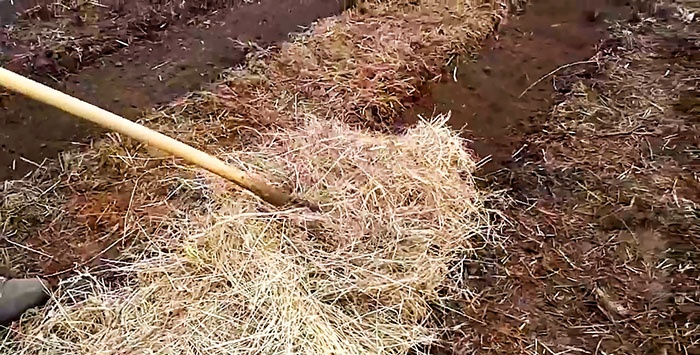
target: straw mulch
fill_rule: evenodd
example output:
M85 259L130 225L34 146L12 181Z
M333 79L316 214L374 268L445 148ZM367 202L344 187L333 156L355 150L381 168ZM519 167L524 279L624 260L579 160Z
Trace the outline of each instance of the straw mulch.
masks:
M475 314L489 314L486 329L463 327L465 333L454 335L468 349L489 349L491 353L690 354L697 351L700 337L698 298L700 294L700 250L696 236L700 234L700 180L698 174L700 71L698 64L699 22L647 17L641 22L614 22L589 67L558 74L559 86L567 89L550 112L522 123L539 128L522 134L522 163L493 174L490 187L507 193L495 203L515 224L500 231L510 237L505 252L496 251L492 257L495 264L503 267L498 281L485 287Z
M450 57L477 45L498 20L491 6L464 1L368 1L337 17L320 21L312 30L273 52L258 52L246 68L229 72L226 80L210 92L191 95L143 119L146 124L198 146L321 205L322 214L300 209L274 210L246 192L238 190L221 179L168 158L113 134L87 152L65 154L56 170L62 175L57 184L44 170L31 181L10 183L2 192L14 202L4 206L1 221L5 229L22 233L21 213L30 211L34 219L64 231L72 225L62 207L74 200L70 193L129 182L127 210L99 233L120 235L122 258L95 270L79 266L59 286L50 305L38 314L30 314L8 334L1 346L16 354L177 353L404 353L435 341L442 332L432 313L448 307L451 297L470 297L469 286L449 276L454 261L485 248L498 248L501 240L490 231L490 222L470 175L475 169L473 156L457 133L445 128L447 116L420 123L400 136L383 133L424 81L437 78ZM154 219L153 208L168 211Z

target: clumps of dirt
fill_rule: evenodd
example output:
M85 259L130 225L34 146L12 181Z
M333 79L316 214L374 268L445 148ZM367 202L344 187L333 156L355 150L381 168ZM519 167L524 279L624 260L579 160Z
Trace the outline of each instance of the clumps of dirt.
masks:
M157 32L157 39L132 39L122 17L86 24L77 30L86 31L86 35L66 35L72 25L63 23L66 19L61 17L45 22L22 23L3 29L15 39L25 37L34 42L28 43L12 40L7 42L7 67L32 77L38 81L127 118L135 119L154 107L167 104L176 98L208 86L226 69L239 66L245 62L245 54L252 48L248 43L261 47L287 40L290 32L296 32L308 26L317 19L338 14L342 9L343 0L315 0L311 1L282 0L248 3L228 7L203 15L203 22L174 22L156 32L142 31L144 35ZM91 138L103 133L102 128L56 109L18 95L2 94L0 117L0 179L19 179L47 159L55 159L62 150L74 148L76 142L84 144ZM87 41L87 49L81 51L79 41ZM69 61L65 62L61 53L70 51ZM43 26L48 26L51 30L41 34ZM104 46L112 48L104 52Z
M49 278L60 276L65 276L77 269L85 269L96 266L103 259L115 259L119 256L116 250L125 249L121 242L128 243L128 240L120 240L124 232L124 216L128 214L129 208L128 195L116 195L109 193L94 192L90 194L77 196L66 202L66 209L63 219L74 219L73 228L67 229L65 221L59 220L49 224L44 230L40 230L30 238L25 241L27 247L40 254L47 257L46 260L38 260L41 270L40 275ZM20 265L28 267L26 261Z
M180 202L191 202L189 197L177 201L163 200L164 195L176 199L188 195L189 187L181 185L181 181L153 181L149 184L143 183L138 178L154 166L153 159L144 159L140 170L127 168L123 157L112 160L120 154L118 150L97 149L89 152L72 152L63 154L59 166L50 165L40 168L23 180L6 181L0 191L0 231L3 237L0 243L4 258L0 264L13 271L19 276L40 276L55 284L69 276L89 270L94 274L100 274L103 282L119 284L123 280L112 272L104 273L115 260L129 260L134 256L122 253L144 242L150 233L156 232ZM194 192L192 199L196 200L201 197Z
M697 274L698 243L689 236L698 235L699 180L697 173L698 123L694 98L698 89L697 46L697 22L684 23L681 15L639 19L647 10L592 2L598 13L592 21L584 3L573 1L534 1L521 17L509 18L478 55L451 66L441 82L427 85L428 93L403 118L409 124L417 112L427 118L437 112L452 111L450 123L470 139L470 145L480 157L479 186L493 191L494 218L507 222L499 232L510 239L499 250L481 251L478 258L467 256L452 266L453 277L474 288L461 302L450 303L448 311L436 306L437 318L445 323L444 344L429 350L438 354L483 352L490 353L689 353L697 343L698 297Z
M236 5L245 0L216 0L182 1L159 0L146 3L133 0L104 0L98 3L92 2L70 1L27 0L29 1L18 1L22 7L21 17L28 19L48 20L53 18L82 17L76 20L78 25L92 19L100 20L115 16L132 16L136 18L148 19L153 16L175 20L193 20L187 16L216 11L223 8Z
M145 41L158 41L162 32L168 30L170 26L187 25L196 25L207 20L208 16L219 10L236 6L242 1L227 0L223 1L146 2L138 0L123 0L95 2L69 1L68 2L43 1L18 1L17 10L22 10L18 22L2 30L3 61L8 68L26 74L52 77L60 81L66 74L78 72L82 68L90 65L100 58Z
M22 10L20 18L13 24L0 30L1 45L3 49L0 59L3 64L14 71L60 81L66 76L99 62L105 56L137 46L160 42L167 33L181 31L185 28L203 28L216 27L217 21L225 20L234 23L239 21L227 17L225 13L237 7L250 5L251 1L241 0L170 1L112 0L97 2L73 1L18 1L17 10ZM346 0L329 0L322 8L329 6L342 10L352 5ZM289 4L281 4L279 9L285 9Z

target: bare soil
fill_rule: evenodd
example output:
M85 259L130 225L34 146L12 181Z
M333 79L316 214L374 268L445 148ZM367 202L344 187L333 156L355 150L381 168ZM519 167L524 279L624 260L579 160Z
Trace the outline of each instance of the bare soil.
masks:
M666 14L639 25L640 10L621 2L558 0L533 1L524 14L509 19L475 57L458 61L439 83L429 85L423 98L403 118L408 123L417 113L430 118L434 112L451 112L451 125L462 130L480 159L479 181L483 188L494 191L493 206L505 212L506 227L501 232L510 239L504 250L483 251L484 262L468 258L454 267L455 273L476 296L449 307L460 311L445 313L445 344L433 353L477 353L699 354L700 292L698 266L700 246L695 236L700 235L698 160L698 64L697 29L678 24L672 31ZM640 109L640 97L660 96L658 92L668 92L668 99L650 104L674 107L655 115ZM639 49L627 49L623 29L640 38L638 48L654 43L650 57L637 57ZM623 78L621 60L633 67ZM681 38L673 32L688 31L696 37ZM682 72L673 80L668 72Z
M56 2L15 1L15 8L3 1L0 10L5 23L17 21L0 30L1 61L3 66L128 118L134 118L144 111L168 102L180 95L199 89L216 78L221 70L241 64L249 50L248 41L263 47L287 39L290 32L297 32L317 19L339 13L345 7L345 0L297 0L263 1L248 4L241 1L223 1L181 2L156 2L140 0L100 1L99 6L89 2L74 7L61 5ZM59 152L76 144L89 142L89 138L102 131L99 127L22 97L6 94L0 100L0 180L20 178L47 158L55 159ZM12 14L18 11L22 13L17 19Z
M435 309L446 328L443 345L429 350L442 354L495 353L670 354L699 354L700 292L698 266L700 258L698 211L687 206L700 205L698 113L698 49L696 40L661 34L666 18L644 24L624 1L535 0L526 11L505 21L477 56L456 61L441 82L425 86L422 97L406 114L402 124L411 124L418 113L430 118L433 112L452 112L451 124L462 131L482 160L478 178L483 188L493 191L492 206L504 212L502 233L510 239L503 250L483 250L477 259L466 257L454 266L453 272L475 296ZM230 39L271 43L285 39L287 34L319 17L338 12L342 3L324 0L285 0L246 4L206 1L199 6L182 8L142 1L101 1L109 7L65 9L28 6L29 12L3 33L5 65L128 117L207 84L223 68L240 63L247 51ZM75 186L75 198L64 205L74 230L37 223L41 230L20 242L28 251L3 242L3 252L23 274L61 277L72 271L120 256L118 251L134 241L121 229L130 206L144 206L136 214L156 221L169 213L168 206L152 206L151 201L130 201L136 182L121 182L117 186ZM71 145L71 141L85 142L100 129L11 94L2 98L0 179L20 177L32 166L18 157L39 163ZM660 114L631 115L621 103L650 93L670 92ZM620 35L623 29L656 44L655 55L638 61ZM623 77L610 68L625 60L645 78ZM696 73L679 81L671 72ZM69 33L54 38L51 27ZM601 104L595 111L586 105L588 101ZM614 21L630 28L609 28ZM636 120L630 128L624 124L634 116ZM2 21L16 20L2 13Z
M3 66L128 118L137 118L147 111L187 93L204 88L224 70L242 64L249 49L269 46L287 39L290 33L298 32L319 18L337 14L345 8L345 0L285 0L248 3L241 1L217 1L183 2L184 8L173 3L138 0L101 1L99 6L85 2L75 7L58 6L56 2L16 1L14 7L3 1L0 10L5 26L0 32ZM18 207L16 220L10 218L23 232L16 235L0 230L1 263L20 275L39 275L57 281L80 269L93 268L120 256L121 251L133 243L133 235L123 230L126 215L144 218L153 226L171 211L167 206L140 207L152 201L131 201L135 181L125 181L123 176L105 176L115 183L109 184L75 182L68 176L61 186L69 186L71 201L65 201L58 221L44 219L44 212L31 211L31 207ZM104 131L95 125L18 95L3 93L0 100L0 181L23 178L32 174L59 176L57 171L33 171L47 159L55 159L62 150L85 148ZM51 198L51 192L47 191L23 199Z
M464 59L452 67L443 80L426 88L427 95L403 116L405 122L415 121L418 116L430 117L436 112L452 112L450 123L454 129L465 129L465 135L474 137L473 146L481 156L490 157L491 163L486 166L487 170L498 169L508 161L521 142L520 132L531 130L529 120L548 111L552 105L554 92L567 90L567 85L556 86L550 79L528 91L527 96L521 99L520 94L532 83L561 65L588 60L596 53L596 45L605 37L606 29L602 20L619 15L626 8L608 5L603 1L534 1L521 16L506 20L495 34L484 44L480 53L474 58ZM601 12L595 20L591 17L596 11ZM576 68L586 68L584 64Z

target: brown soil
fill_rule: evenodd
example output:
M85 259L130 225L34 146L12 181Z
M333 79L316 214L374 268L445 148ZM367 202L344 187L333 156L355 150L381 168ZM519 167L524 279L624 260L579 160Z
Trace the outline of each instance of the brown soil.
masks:
M460 310L463 316L446 315L446 343L433 353L580 353L589 354L618 353L679 354L698 353L700 311L697 263L700 258L698 239L689 236L700 234L697 210L689 211L700 202L700 183L697 176L698 126L697 75L697 45L691 40L654 34L643 43L658 43L651 58L637 65L632 58L617 58L635 51L625 49L624 38L607 31L606 19L615 19L638 35L666 31L666 18L657 19L662 25L640 25L630 8L601 1L535 0L523 15L510 19L484 46L479 56L456 63L440 83L429 85L426 96L404 116L408 123L417 113L430 118L434 112L452 112L450 124L461 129L481 159L480 185L495 192L492 204L504 212L509 224L502 233L510 239L504 251L483 251L481 257L488 261L467 260L454 268L464 272L453 276L462 279L476 297L449 307ZM639 102L629 98L667 89L676 110L626 126ZM646 70L640 77L658 76L647 84L627 82L606 72L621 59ZM579 121L589 108L587 99L601 105L588 121ZM667 71L690 71L681 79L662 79ZM531 84L544 77L542 81L522 94ZM686 205L673 200L671 192ZM669 263L668 268L659 268L660 263ZM643 87L654 83L659 89ZM566 66L549 77L551 71Z
M298 0L264 1L248 4L237 1L204 1L181 8L168 1L158 5L142 0L101 1L101 6L85 4L80 7L66 9L52 5L35 6L31 3L15 1L16 8L0 7L3 21L10 21L15 10L28 9L16 24L2 30L0 36L3 53L3 65L84 100L129 118L137 117L141 112L201 87L216 78L222 69L236 66L244 60L247 49L241 43L254 42L263 47L287 39L289 33L298 31L317 19L335 14L342 10L345 0ZM0 115L0 180L19 178L46 158L55 158L59 152L77 142L85 142L101 129L60 111L11 94L3 97Z
M86 3L76 8L55 7L53 0L44 5L16 0L14 9L3 1L0 12L3 23L18 21L0 31L3 66L128 118L136 118L146 111L207 85L223 70L241 64L249 50L248 41L264 48L287 39L290 32L297 32L317 19L339 13L345 6L345 0L292 0L262 1L249 4L238 1L200 1L197 6L176 7L172 3L140 0L100 1L100 7ZM22 233L3 237L0 243L5 264L23 275L40 275L57 281L75 271L94 267L119 256L119 251L134 242L134 231L124 231L125 216L144 221L141 228L157 228L158 220L171 211L167 204L141 208L153 201L130 201L134 185L122 176L110 176L111 184L89 183L66 175L61 184L72 199L66 202L58 220L44 220L44 212L18 206L17 220L10 219ZM0 98L0 180L20 179L47 159L54 159L62 150L86 143L102 132L100 128L55 109L17 95L5 94ZM51 198L52 190L38 195L28 190L29 201ZM62 175L55 171L39 172L33 174L56 176ZM12 16L15 10L27 10L18 19Z
M408 124L416 114L452 111L451 125L465 128L464 134L483 161L479 179L483 187L497 192L491 202L512 223L501 232L509 238L504 250L485 250L474 260L466 258L452 270L475 297L448 306L452 311L444 314L445 342L435 353L591 353L630 353L671 354L698 353L699 279L698 215L673 197L700 202L696 163L698 156L698 90L685 89L669 97L676 101L664 120L644 120L629 129L619 129L625 118L621 107L600 111L581 124L579 116L587 107L561 113L563 103L596 96L607 103L640 93L611 85L604 57L624 56L624 40L607 32L605 19L638 19L621 6L601 1L537 0L520 16L507 20L476 57L458 62L442 82L425 87L427 95L404 116ZM136 11L96 8L76 21L74 13L85 14L86 8L57 13L55 9L36 8L25 18L46 18L45 28L69 20L68 31L99 31L70 44L90 55L75 57L76 49L57 51L54 42L37 46L28 27L4 33L12 54L14 69L132 118L150 107L197 88L214 78L219 69L239 63L246 53L227 37L270 43L281 40L298 25L338 11L341 5L321 0L286 0L229 6L213 0L201 7L172 10L165 5L138 7ZM10 255L22 273L58 276L119 256L118 250L135 241L132 233L123 230L126 217L155 220L151 223L131 223L145 230L171 211L167 205L130 200L137 183L124 181L107 186L71 185L75 197L66 203L62 226L47 225L21 243L30 253ZM4 97L0 163L7 168L21 155L35 161L54 156L72 140L86 139L95 128L20 97ZM697 50L692 41L655 35L658 56L639 66L661 73L698 64ZM0 178L21 176L30 166L19 163L12 169L0 169ZM660 79L654 82L671 91L681 86ZM130 46L102 45L117 39ZM543 81L520 96L533 82L544 77ZM582 61L548 76L553 69ZM163 186L164 191L177 190L175 186ZM596 63L585 63L597 54Z
M415 107L404 114L404 121L409 124L419 116L430 118L436 112L452 112L450 124L453 128L466 130L466 136L477 137L472 144L482 157L492 157L487 170L498 169L507 162L522 140L519 133L525 133L531 129L529 119L550 109L555 91L565 92L569 86L556 83L550 78L531 88L523 99L518 98L528 86L559 66L590 59L596 52L596 46L605 35L604 19L619 15L621 9L607 4L603 1L534 1L520 17L505 20L498 32L483 45L483 49L476 57L461 61L448 72L440 83L430 85L425 89L430 95L422 98ZM574 67L582 70L595 64L582 65ZM591 16L596 10L599 14L593 22Z

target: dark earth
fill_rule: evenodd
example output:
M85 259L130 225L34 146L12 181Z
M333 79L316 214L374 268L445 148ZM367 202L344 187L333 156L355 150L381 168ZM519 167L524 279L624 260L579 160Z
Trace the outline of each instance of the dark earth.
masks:
M697 90L678 95L674 113L683 124L673 132L651 129L662 124L645 122L639 130L617 133L601 123L593 125L595 135L576 135L560 128L567 118L552 118L553 110L570 96L580 81L615 99L615 90L604 91L605 72L596 55L620 51L621 45L612 38L609 21L638 25L643 11L665 22L667 13L649 7L646 1L562 0L533 0L531 5L504 21L476 55L455 61L439 83L428 84L404 116L402 124L411 124L419 114L424 116L451 111L451 125L461 130L480 159L479 184L494 194L489 203L511 223L501 233L508 237L507 254L496 250L482 251L478 263L467 259L456 269L468 271L457 276L482 298L478 305L467 301L450 306L461 314L442 314L445 330L443 345L428 350L440 354L467 354L476 348L479 353L700 354L697 331L692 328L700 322L698 268L679 273L680 265L697 265L700 253L697 211L690 212L666 203L667 187L649 183L644 176L676 177L674 187L686 198L700 203L697 167L692 154L698 151ZM0 18L7 25L1 36L4 66L132 119L185 93L207 86L225 68L241 64L248 49L239 42L253 41L262 46L285 40L289 34L319 18L336 14L346 5L340 0L277 0L249 4L211 0L181 7L142 0L101 1L106 7L66 9L15 1L15 8L0 0ZM0 180L19 178L45 159L53 159L63 149L90 142L101 130L80 120L14 95L4 94L0 114ZM76 218L93 230L116 224L129 203L127 191L74 200ZM697 46L676 38L656 38L662 44L653 63L663 73L666 67L698 65ZM73 254L57 255L39 269L18 267L29 274L58 272L88 261L106 245L84 243ZM614 163L627 153L645 161L667 159L673 164L657 171L644 171L621 182ZM670 259L674 272L642 271L644 262ZM44 253L53 254L49 245L56 235L49 233L38 242L27 244ZM632 316L620 317L609 313L610 297L624 305ZM534 338L553 347L532 349ZM27 10L14 18L15 9ZM630 144L643 140L645 146Z
M416 107L404 115L405 121L415 120L418 114L428 118L435 112L452 112L450 123L454 129L465 129L466 137L475 137L472 147L483 157L491 156L491 163L484 168L490 171L501 168L522 144L521 132L528 130L532 118L547 112L554 102L555 89L549 80L535 86L523 98L518 97L528 86L559 66L590 59L596 52L596 46L605 36L606 28L602 21L606 17L618 16L626 7L615 6L604 1L563 1L534 1L528 7L526 13L505 23L496 34L484 43L482 51L473 58L464 59L451 69L447 79L426 88L428 93Z
M300 31L317 19L337 14L344 9L346 0L283 0L248 3L228 0L189 2L182 8L166 1L126 0L101 1L101 5L56 10L55 5L35 5L36 1L14 0L14 7L6 0L0 2L0 18L5 25L15 23L0 32L1 65L86 101L128 118L135 118L144 111L200 88L215 79L222 70L242 63L248 50L248 41L263 47L288 39L289 33ZM5 94L2 100L0 115L0 180L19 178L48 158L55 159L60 151L74 145L89 142L89 138L102 131L100 128L52 108L18 96ZM12 14L24 11L18 18Z
M584 83L615 99L624 100L626 94L605 91L604 65L594 56L620 50L619 40L610 38L609 20L633 26L640 22L640 16L655 16L661 25L667 21L669 12L662 8L649 8L645 2L552 0L532 1L524 13L508 19L473 58L464 58L446 72L443 81L429 85L420 101L405 114L402 123L411 123L418 115L451 112L450 124L461 131L481 160L477 178L482 188L495 192L491 202L512 225L505 232L509 239L508 252L484 251L480 260L454 266L466 270L470 284L480 296L478 306L471 300L450 307L462 310L465 316L447 315L445 345L431 351L442 354L469 354L475 348L488 353L580 353L699 354L700 275L696 269L677 271L700 260L698 211L691 212L665 201L670 189L679 189L683 197L700 204L697 153L700 142L697 117L700 107L698 87L680 93L666 128L662 122L648 121L634 128L642 133L612 131L608 126L625 115L606 117L595 127L596 135L578 135L562 129L569 118L552 118L555 107L569 97L576 82ZM653 64L659 76L678 67L698 69L698 45L685 39L659 36L653 39L661 42ZM642 169L638 175L623 180L618 161L632 155L635 166L650 166L652 160L665 167L660 170ZM678 270L666 272L645 267L652 260L669 260ZM673 187L656 185L654 177L676 179ZM608 310L624 303L626 318ZM532 349L536 338L551 348ZM685 80L699 82L697 74Z

